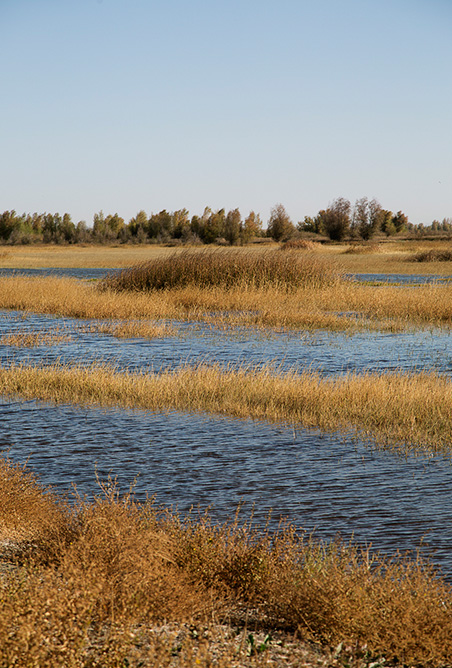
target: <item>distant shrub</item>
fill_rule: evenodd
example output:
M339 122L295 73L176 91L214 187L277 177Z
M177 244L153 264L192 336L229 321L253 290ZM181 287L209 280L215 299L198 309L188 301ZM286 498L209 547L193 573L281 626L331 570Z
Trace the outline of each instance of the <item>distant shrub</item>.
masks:
M307 250L312 251L320 248L322 246L317 242L304 239L290 239L281 246L281 250Z
M344 252L344 254L365 254L378 253L382 251L382 249L380 245L376 243L363 243L361 244L353 244L347 248Z
M452 250L446 249L433 249L426 251L422 251L414 254L407 258L407 261L416 262L447 262L452 261Z
M203 288L215 286L224 288L243 287L247 286L256 288L279 287L286 290L308 285L315 286L330 285L340 280L340 276L333 266L311 256L300 257L292 252L282 253L271 251L261 253L245 252L233 250L218 250L214 251L187 251L167 257L155 259L107 276L100 284L101 289L141 291L177 288L193 285Z

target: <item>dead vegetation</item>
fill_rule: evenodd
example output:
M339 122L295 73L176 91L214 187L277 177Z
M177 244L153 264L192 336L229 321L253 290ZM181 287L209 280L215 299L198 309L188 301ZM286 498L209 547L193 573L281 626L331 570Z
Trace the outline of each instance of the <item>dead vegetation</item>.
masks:
M222 526L212 524L208 516L182 518L148 503L138 503L130 492L121 497L113 479L100 484L99 495L91 502L75 497L71 504L44 489L25 468L4 459L0 461L0 524L3 537L12 537L8 549L3 548L0 584L0 644L3 665L48 667L171 666L322 665L367 666L382 660L407 665L444 666L452 655L452 596L449 586L418 558L384 557L347 542L322 543L287 524L273 533L255 530L251 521L236 517ZM12 515L11 498L16 499Z

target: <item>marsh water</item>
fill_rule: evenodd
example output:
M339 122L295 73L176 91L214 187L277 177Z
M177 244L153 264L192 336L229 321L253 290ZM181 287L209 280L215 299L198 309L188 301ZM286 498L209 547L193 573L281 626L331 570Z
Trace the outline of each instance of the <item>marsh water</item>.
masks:
M386 552L422 549L452 579L452 462L447 458L425 454L404 455L364 443L352 435L330 434L253 421L194 414L54 406L40 402L0 400L0 450L7 451L14 461L27 461L44 482L66 492L74 483L81 494L91 495L97 492L96 473L103 479L111 473L125 492L132 483L138 498L155 497L156 503L187 511L202 512L208 505L213 519L220 522L232 517L238 504L244 502L243 517L253 510L256 524L264 525L271 509L270 525L275 528L282 517L327 540L339 534ZM117 338L88 331L88 321L4 311L0 313L0 335L36 331L65 333L70 340L29 349L0 344L0 364L103 361L113 363L118 370L155 370L202 361L208 363L260 365L270 363L279 369L315 367L324 375L400 368L407 370L433 369L448 375L452 370L452 340L448 330L425 330L396 333L264 333L247 329L219 329L204 323L171 323L176 335L154 340Z

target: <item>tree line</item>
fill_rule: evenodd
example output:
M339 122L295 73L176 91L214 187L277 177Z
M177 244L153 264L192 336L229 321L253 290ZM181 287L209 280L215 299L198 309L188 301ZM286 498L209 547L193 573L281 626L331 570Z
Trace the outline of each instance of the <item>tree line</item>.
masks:
M242 245L257 237L269 237L276 241L284 241L305 233L317 234L336 241L352 238L368 240L378 233L390 236L408 232L422 235L427 231L452 233L452 219L445 219L441 222L435 220L429 228L422 225L414 226L402 211L395 213L383 208L376 199L360 198L352 206L349 200L339 197L313 217L305 216L303 220L294 225L283 204L276 204L272 209L265 230L259 214L252 211L244 219L238 208L226 212L224 208L214 211L207 206L201 215L190 215L187 209L169 212L165 209L149 216L142 210L127 222L116 213L106 215L101 211L94 214L91 228L84 220L74 223L69 213L18 214L13 210L0 213L0 242L10 244L26 244L39 242L62 244L85 243L190 243Z

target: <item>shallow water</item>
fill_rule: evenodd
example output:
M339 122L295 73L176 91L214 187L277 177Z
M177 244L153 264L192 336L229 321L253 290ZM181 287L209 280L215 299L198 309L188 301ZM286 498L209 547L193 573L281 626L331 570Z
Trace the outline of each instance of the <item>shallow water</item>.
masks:
M138 339L118 339L111 335L86 332L93 321L15 312L0 311L0 336L17 333L34 332L48 333L57 330L71 336L71 341L50 346L46 345L30 349L0 345L0 363L23 362L31 363L74 362L89 364L98 361L113 363L117 369L141 370L175 368L185 363L212 363L259 366L269 363L282 370L311 367L326 375L351 372L394 370L434 370L448 374L452 371L452 339L449 330L422 330L398 333L363 332L352 334L321 331L310 333L291 332L266 334L261 331L248 328L220 329L204 323L170 323L179 335L150 340Z
M232 516L239 501L245 501L245 516L255 503L254 517L262 524L272 508L272 527L276 527L281 515L323 538L332 538L338 533L384 551L416 549L423 542L422 553L431 556L452 580L452 463L440 457L402 457L387 451L370 449L356 439L254 422L199 415L137 411L88 409L0 399L0 449L7 450L14 461L28 461L44 482L66 491L75 482L81 494L96 492L95 465L101 478L116 473L124 492L138 475L135 489L138 496L155 495L156 503L177 506L183 513L192 506L211 506L213 519L222 521ZM290 333L266 335L249 329L221 330L202 323L172 323L179 335L148 341L141 339L124 340L83 331L93 322L13 312L0 312L0 335L39 330L47 333L57 328L71 336L71 342L26 349L0 345L0 363L113 362L118 369L136 370L174 368L186 362L260 365L271 362L280 369L312 367L326 374L371 370L401 369L408 370L433 369L448 375L452 369L451 339L448 330L428 330L399 333Z
M390 553L414 549L423 543L422 554L433 558L446 574L452 577L452 470L449 461L439 458L401 457L389 452L372 450L354 439L305 430L295 431L283 427L245 420L170 412L155 414L143 411L87 409L65 406L59 407L29 401L0 403L2 422L0 449L9 449L9 456L16 461L27 461L45 483L66 491L74 481L79 492L90 496L98 492L94 469L103 480L111 473L117 475L120 487L125 493L136 478L135 492L139 499L154 495L157 504L172 505L184 513L192 507L204 509L210 505L213 520L222 521L231 518L238 504L244 502L243 518L248 517L254 503L254 517L257 524L263 526L272 508L271 527L276 528L281 517L286 517L309 532L315 529L317 536L326 539L341 535Z

